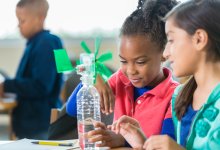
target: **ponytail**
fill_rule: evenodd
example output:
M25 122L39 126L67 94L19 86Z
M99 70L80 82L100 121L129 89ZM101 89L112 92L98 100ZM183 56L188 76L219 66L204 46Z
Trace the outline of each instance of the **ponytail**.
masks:
M184 115L186 111L188 106L192 103L193 99L193 92L194 94L196 87L197 89L197 84L194 77L191 77L185 84L180 92L177 97L176 100L174 108L176 113L176 115L178 119L178 120L182 120L181 119Z

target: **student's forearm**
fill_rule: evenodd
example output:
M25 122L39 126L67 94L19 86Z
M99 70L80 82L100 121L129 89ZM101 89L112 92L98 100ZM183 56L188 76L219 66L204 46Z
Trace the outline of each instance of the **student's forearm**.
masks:
M42 84L38 81L27 79L22 79L16 80L18 79L14 79L10 80L6 80L4 83L4 92L11 92L16 94L20 96L29 97L41 97L47 95L49 95L50 89L52 89L53 88L48 85L46 85Z

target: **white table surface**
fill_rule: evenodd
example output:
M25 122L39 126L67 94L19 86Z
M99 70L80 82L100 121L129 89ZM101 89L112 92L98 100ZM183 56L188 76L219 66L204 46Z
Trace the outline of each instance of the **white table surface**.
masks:
M11 142L13 141L0 141L0 144L6 144Z

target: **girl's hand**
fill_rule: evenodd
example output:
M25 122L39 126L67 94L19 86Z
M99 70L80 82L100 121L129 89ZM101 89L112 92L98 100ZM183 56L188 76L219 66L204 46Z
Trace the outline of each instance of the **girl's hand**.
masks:
M120 132L121 124L128 123L138 128L140 128L140 126L137 120L135 120L135 119L125 115L124 115L117 120L111 125L111 130L115 132L117 134Z
M120 126L120 132L119 132L131 146L132 148L137 149L142 149L144 143L146 139L145 135L144 134L141 130L141 129L129 123L121 123Z
M185 150L184 148L179 145L171 138L167 135L154 135L147 139L147 140L144 144L143 148L147 150L158 150L156 149L161 150Z
M133 148L138 149L142 149L144 143L146 139L145 135L143 133L140 128L138 121L130 117L126 116L122 116L122 117L117 120L117 121L113 123L112 128L112 130L116 132L118 135L118 133L121 134L132 147Z
M113 112L115 99L114 95L111 88L109 87L108 83L105 83L100 75L97 75L96 79L96 83L95 86L98 91L100 95L100 99L101 109L102 113L104 113L108 115L108 114Z
M96 145L96 146L101 147L105 146L113 148L113 147L117 147L124 146L125 141L123 137L120 135L116 134L110 130L107 129L105 125L101 122L95 122L93 123L95 128L97 129L89 132L88 131L87 137L90 143L91 142L97 142L101 141L101 143L97 144Z

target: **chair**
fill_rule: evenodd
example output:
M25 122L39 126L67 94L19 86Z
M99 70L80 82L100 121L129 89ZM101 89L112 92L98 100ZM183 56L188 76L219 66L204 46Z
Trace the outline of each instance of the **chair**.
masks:
M17 102L15 101L9 102L5 102L0 99L0 113L4 113L8 114L9 118L9 124L8 128L9 134L9 139L11 140L15 140L16 138L15 134L13 132L12 125L11 120L12 122L12 110L17 106Z
M4 114L8 114L9 118L9 125L8 129L9 133L9 139L11 140L15 140L16 138L15 134L13 132L12 125L11 121L12 123L12 113L13 109L17 106L17 103L14 96L13 98L12 95L15 96L12 94L7 94L6 97L8 96L8 98L1 98L0 96L0 113ZM9 77L6 72L0 69L0 83L4 81L4 80L6 80L4 79Z
M64 104L72 93L73 91L77 86L80 82L80 77L82 77L75 72L73 72L67 75L65 75L67 79L66 80L64 84L63 88L61 92L61 99L63 100L63 104Z
M53 108L52 110L51 108L51 113L50 124L54 123L59 117L60 111L60 109Z
M64 103L64 106L60 109L52 109L51 112L50 126L48 132L48 139L51 140L63 140L76 139L78 138L77 125L77 119L78 118L69 116L66 112L66 106Z

